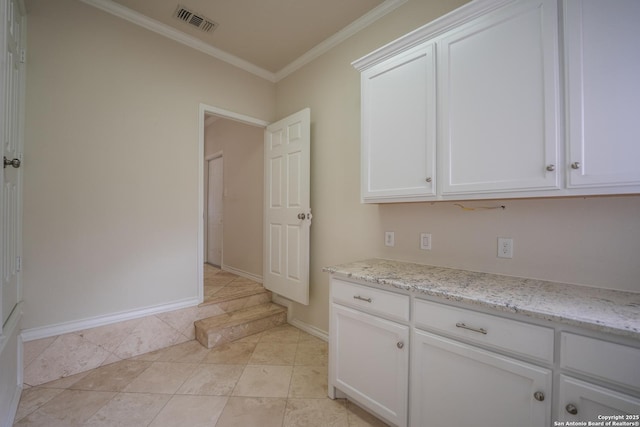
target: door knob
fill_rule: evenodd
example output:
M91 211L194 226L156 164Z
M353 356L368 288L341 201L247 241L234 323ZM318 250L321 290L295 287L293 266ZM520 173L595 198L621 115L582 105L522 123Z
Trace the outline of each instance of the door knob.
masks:
M578 411L577 407L574 404L568 403L565 408L567 412L573 415L575 415L579 412Z
M5 168L10 165L11 166L12 166L15 168L19 168L21 164L21 163L20 159L16 158L9 160L5 155L4 160L4 165L3 167Z
M298 219L303 220L305 219L306 215L303 213L299 213L297 216Z

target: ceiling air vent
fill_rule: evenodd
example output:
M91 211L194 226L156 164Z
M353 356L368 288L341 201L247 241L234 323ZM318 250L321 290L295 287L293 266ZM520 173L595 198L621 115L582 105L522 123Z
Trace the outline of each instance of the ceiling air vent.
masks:
M174 14L174 17L179 20L195 27L202 31L207 32L212 32L216 27L217 29L218 24L200 14L194 12L180 5L179 4Z

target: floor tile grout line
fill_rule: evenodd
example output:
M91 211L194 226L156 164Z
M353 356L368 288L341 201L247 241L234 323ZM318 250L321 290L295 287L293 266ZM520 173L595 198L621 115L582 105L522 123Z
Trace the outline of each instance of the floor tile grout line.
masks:
M285 324L283 328L295 333L295 339L288 338L286 330L278 331L273 335L261 331L256 339L248 342L253 345L250 353L242 364L242 373L235 379L233 388L227 393L214 396L224 397L226 400L218 417L222 416L231 398L252 398L248 396L234 396L242 375L251 364L251 358L255 353L260 343L267 344L289 343L295 344L293 356L288 363L274 363L268 360L262 363L256 363L255 366L289 366L291 374L288 380L285 398L274 398L284 400L284 411L280 424L285 425L287 410L291 410L291 403L296 399L320 401L326 399L315 396L292 396L292 390L294 383L294 372L297 366L316 366L312 363L296 363L300 352L308 340L303 340L305 333ZM149 365L128 381L128 385L145 372L152 366L157 363L181 364L188 363L194 365L194 370L183 378L172 393L157 393L140 391L136 392L132 391L125 392L126 384L121 390L115 391L111 399L95 411L91 416L93 416L116 398L128 393L153 394L160 394L167 397L166 401L149 422L149 424L153 423L172 400L179 396L213 396L206 393L183 394L178 392L185 383L196 376L200 368L211 364L220 366L229 365L228 360L223 363L209 363L205 362L214 349L207 349L199 359L187 361L183 358L178 358L175 354L169 354L169 360L161 360L164 354L160 354L153 360L148 360ZM74 382L60 391L68 390L78 382ZM40 405L31 412L32 413L44 406L46 402ZM272 397L257 396L261 399L272 399ZM189 353L185 353L184 357L189 357ZM93 389L87 391L102 391ZM318 367L325 366L321 363ZM81 391L83 389L73 389ZM187 343L179 343L178 345ZM305 362L301 360L297 362Z

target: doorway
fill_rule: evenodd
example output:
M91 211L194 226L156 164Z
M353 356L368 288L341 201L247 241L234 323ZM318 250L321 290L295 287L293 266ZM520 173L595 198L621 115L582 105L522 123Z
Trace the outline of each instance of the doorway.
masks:
M201 303L204 299L204 263L211 263L231 273L260 282L262 281L261 267L262 263L262 175L264 130L268 122L215 107L201 104L199 114L199 177L198 181L199 209L198 254L198 292ZM223 176L219 193L223 201L218 203L222 211L222 222L217 224L216 219L209 220L209 183L218 173ZM254 147L258 150L242 162L237 159L247 157L246 133L235 137L219 134L237 127L243 127L245 132L257 134ZM215 257L216 243L209 243L209 235L217 234L222 236L220 261ZM221 146L211 142L210 137L218 141L223 139L227 141ZM216 169L216 160L219 156L222 166ZM220 224L219 231L209 230ZM218 129L210 134L211 128ZM254 193L252 189L256 189L260 193ZM208 174L211 167L213 174Z
M301 304L308 304L309 290L309 244L311 220L310 197L310 110L306 108L289 116L270 124L245 116L206 106L201 106L200 191L201 226L199 234L199 276L203 279L206 241L203 188L206 184L204 176L210 165L204 160L215 153L224 152L223 205L223 221L211 220L212 228L223 223L222 259L217 261L213 253L213 263L221 263L220 269L263 284L265 288ZM200 288L204 295L204 283L199 283ZM210 245L215 252L216 242Z

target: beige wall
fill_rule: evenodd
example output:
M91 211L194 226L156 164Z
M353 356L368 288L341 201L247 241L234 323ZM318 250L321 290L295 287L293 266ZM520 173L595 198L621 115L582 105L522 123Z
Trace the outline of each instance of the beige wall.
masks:
M223 151L223 172L224 197L223 220L224 227L223 238L223 268L229 268L255 276L262 277L263 185L264 128L223 119L214 122L205 129L205 153L209 155Z
M28 37L24 193L24 327L28 329L197 298L198 178L198 126L200 102L269 121L275 116L275 85L75 0L29 0L28 5Z
M466 0L411 1L275 85L73 0L31 0L27 2L29 13L24 210L24 328L31 328L183 300L196 296L198 152L198 105L203 103L269 121L310 106L312 115L312 207L314 215L311 239L311 305L293 305L293 317L325 331L328 327L328 275L321 270L323 266L376 256L530 277L640 291L640 197L501 201L506 210L464 211L449 203L362 205L359 201L360 143L360 96L359 75L350 62L460 5ZM496 236L514 237L515 257L511 261L495 259ZM417 250L417 236L421 230L433 233L433 251L427 253ZM382 237L385 230L396 231L396 248L385 248ZM472 207L491 205L495 202L471 202Z
M277 84L277 116L281 117L307 106L312 110L312 207L314 214L311 239L311 303L308 307L294 304L293 317L328 331L328 275L320 270L324 266L375 256L460 268L636 291L640 292L640 196L623 197L494 201L464 203L471 207L505 205L507 209L465 211L449 202L377 205L359 204L360 142L360 98L359 73L349 64L354 60L462 4L464 0L432 2L411 0L402 7L351 38L312 63ZM514 239L514 260L496 259L497 236L508 236ZM419 232L431 232L433 237L433 250L427 253L418 249ZM384 230L395 231L396 247L388 248L383 245Z

